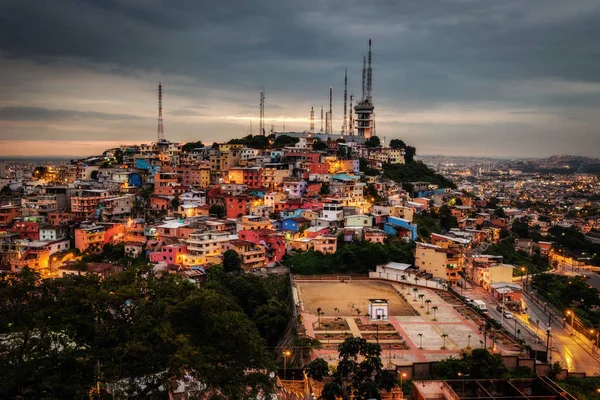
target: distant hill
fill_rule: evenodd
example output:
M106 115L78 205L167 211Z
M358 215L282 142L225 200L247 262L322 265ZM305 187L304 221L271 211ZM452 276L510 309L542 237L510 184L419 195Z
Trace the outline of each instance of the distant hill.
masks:
M520 170L524 172L531 172L550 173L561 174L584 173L600 173L600 159L588 157L567 155L555 155L550 157L539 159L529 159L512 161L507 164L507 167Z
M437 173L420 161L412 161L414 162L403 164L384 164L383 171L383 175L384 177L403 184L404 189L411 182L428 182L437 185L442 188L456 188L455 184L445 177Z

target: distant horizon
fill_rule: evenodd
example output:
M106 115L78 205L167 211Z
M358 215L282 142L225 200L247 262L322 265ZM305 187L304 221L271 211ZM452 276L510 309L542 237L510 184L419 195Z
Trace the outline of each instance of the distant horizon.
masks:
M501 160L524 160L529 159L533 160L549 158L554 156L577 157L582 157L592 159L598 159L598 157L574 154L560 154L556 153L543 156L532 156L528 157L518 156L504 156L470 155L438 154L431 153L419 154L417 149L416 158L423 157L441 157L464 158L475 158ZM82 159L100 155L103 151L114 147L107 147L100 152L85 154L86 155L63 154L43 155L39 154L35 155L0 155L0 161L2 161L36 159L43 160L59 160ZM183 143L194 142L193 141L184 141L178 143ZM146 141L147 143L152 141Z
M528 158L567 152L595 158L600 152L600 61L596 56L600 34L600 2L589 0L566 2L543 0L465 1L455 0L431 2L404 0L371 3L367 8L359 1L334 2L311 0L291 2L269 0L212 2L208 13L204 2L188 2L175 7L171 2L92 1L76 2L45 2L22 0L5 3L2 14L8 15L0 29L0 155L53 156L96 154L104 142L107 147L156 137L158 114L158 82L162 82L162 106L165 137L185 141L203 139L206 143L259 131L260 90L265 90L264 121L268 130L309 130L313 108L315 129L321 128L321 108L329 110L331 88L332 132L341 132L344 118L345 70L347 74L347 95L353 95L353 107L367 95L373 100L377 136L391 140L398 137L427 154ZM363 81L363 56L368 54L370 41L372 46L371 93L365 94ZM128 27L125 32L105 27ZM51 28L52 35L38 34Z

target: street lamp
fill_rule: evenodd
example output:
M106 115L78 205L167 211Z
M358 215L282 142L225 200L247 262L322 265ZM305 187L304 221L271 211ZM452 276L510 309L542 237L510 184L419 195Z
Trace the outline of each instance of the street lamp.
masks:
M521 267L521 271L523 272L521 279L522 287L523 285L523 278L526 274L526 269L523 265L523 267ZM527 286L526 284L525 286Z
M287 358L291 355L291 351L289 350L285 350L283 354L284 354L284 380L287 379L286 371L287 367Z
M403 383L403 378L406 378L407 374L405 373L401 373L400 378L400 387L402 391Z
M567 316L571 316L571 327L573 331L574 329L574 318L575 314L574 311L570 310L567 310L566 312Z
M462 378L462 396L465 397L464 395L465 391L465 378L471 376L468 374L464 374L460 372L458 372L458 377L461 378Z

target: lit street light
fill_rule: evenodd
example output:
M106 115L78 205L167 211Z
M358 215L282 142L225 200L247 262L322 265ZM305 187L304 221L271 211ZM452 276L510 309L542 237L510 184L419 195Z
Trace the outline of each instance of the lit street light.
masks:
M400 386L401 390L403 386L403 378L406 378L407 374L405 373L401 373L400 378Z
M574 311L570 310L567 310L566 312L567 316L571 316L571 326L572 332L574 329L574 318L575 314Z
M287 358L291 355L291 351L289 350L285 350L283 354L284 354L284 380L287 379L286 373L287 365Z

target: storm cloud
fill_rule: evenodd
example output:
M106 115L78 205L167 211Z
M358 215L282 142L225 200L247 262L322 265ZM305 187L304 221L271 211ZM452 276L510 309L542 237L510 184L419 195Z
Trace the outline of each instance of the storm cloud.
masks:
M334 129L341 127L343 70L349 68L349 91L360 97L360 70L368 39L373 38L374 72L373 83L378 135L402 139L417 146L420 153L508 156L540 156L558 153L597 155L600 149L599 121L600 83L600 2L593 0L472 1L468 0L382 0L369 2L349 0L321 0L289 1L273 0L209 2L202 0L4 0L0 17L0 141L19 140L25 132L27 140L97 140L98 135L128 141L152 141L156 124L156 83L162 79L165 92L165 131L169 140L218 140L241 135L257 129L259 90L266 89L266 118L276 128L306 130L311 105L319 116L321 104L326 104L329 85L334 87Z

